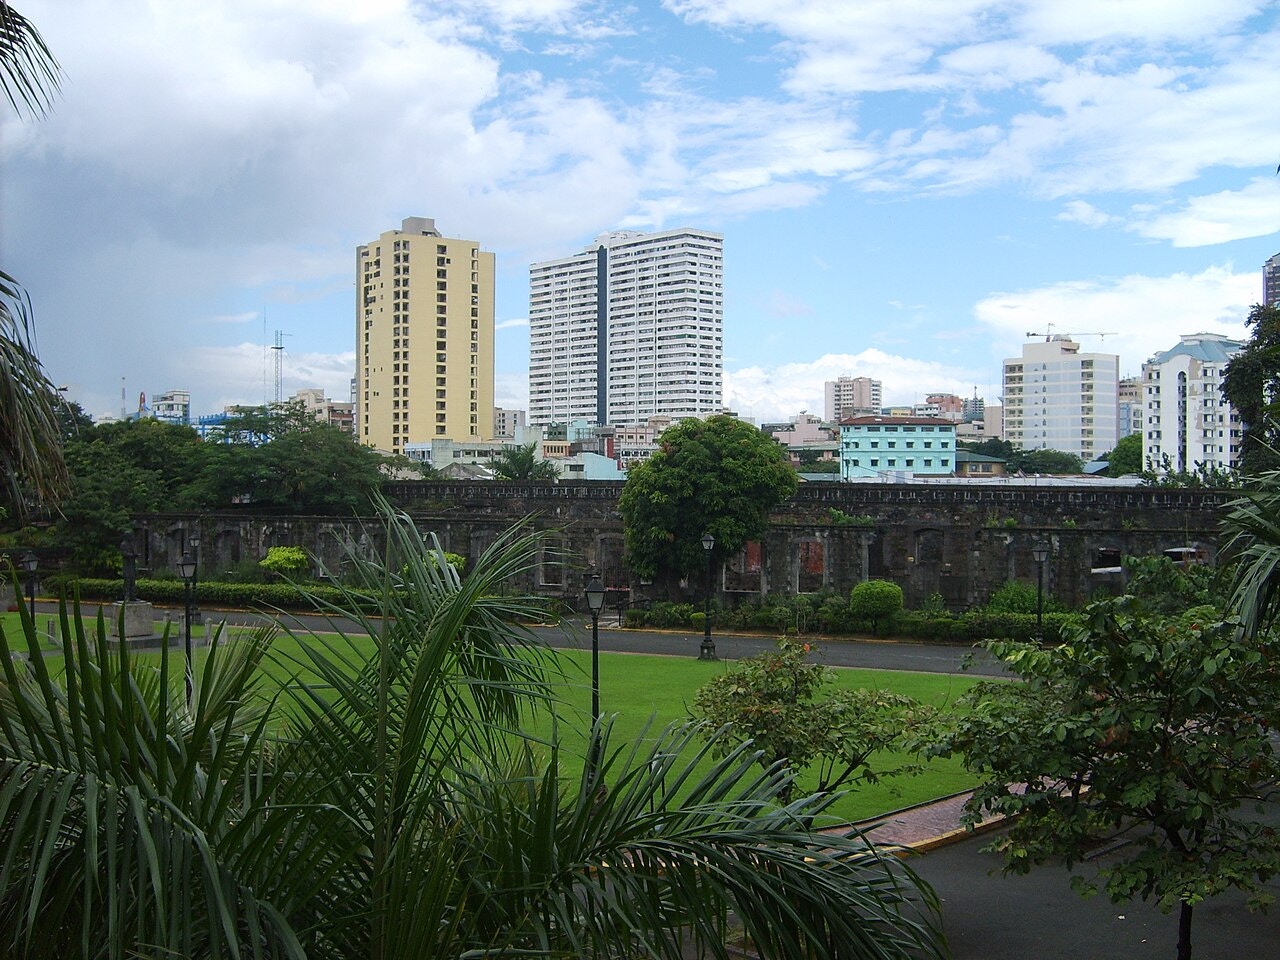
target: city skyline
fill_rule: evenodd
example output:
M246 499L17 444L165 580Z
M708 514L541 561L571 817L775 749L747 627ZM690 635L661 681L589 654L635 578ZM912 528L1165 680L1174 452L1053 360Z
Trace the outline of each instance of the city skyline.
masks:
M496 255L496 405L528 408L528 267L614 230L708 229L724 235L724 404L757 421L822 410L824 382L863 375L883 381L885 404L913 403L931 391L998 399L1002 358L1018 355L1029 331L1077 334L1083 350L1119 353L1121 376L1139 376L1143 361L1194 332L1245 338L1244 315L1262 296L1262 264L1280 251L1280 109L1275 100L1280 35L1273 2L1057 5L1039 2L828 5L800 0L763 7L745 0L678 0L639 9L575 0L484 0L478 3L331 5L288 1L118 8L88 0L31 0L20 7L40 28L65 71L62 95L40 122L0 113L5 173L3 263L32 294L39 352L51 377L92 414L119 412L119 396L186 388L198 412L267 399L275 331L283 332L285 395L309 386L345 400L355 367L350 249L408 215L433 215L445 235L471 237Z

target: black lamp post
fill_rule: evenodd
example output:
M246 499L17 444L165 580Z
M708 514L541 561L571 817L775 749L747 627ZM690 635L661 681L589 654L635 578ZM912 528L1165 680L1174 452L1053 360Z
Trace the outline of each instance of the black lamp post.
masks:
M36 575L38 560L33 553L28 552L20 559L20 566L26 573L26 584L28 596L29 611L33 624L36 616L35 603Z
M188 540L194 565L192 576L192 611L191 616L194 622L198 623L202 622L202 615L195 601L198 584L198 572L200 556L199 549L201 541L198 528L195 535L191 536Z
M606 592L598 576L593 575L585 590L587 604L592 618L592 740L589 759L593 769L598 765L598 743L600 714L599 695L599 646L598 633L599 617L604 604Z
M1044 566L1050 554L1050 546L1045 540L1037 540L1033 546L1032 553L1037 566L1038 575L1037 580L1037 641L1043 641L1043 605L1044 583Z
M603 608L606 592L598 576L592 576L585 590L587 604L592 618L592 715L593 725L598 723L600 717L599 696L599 671L598 667L599 653L598 627L600 614Z
M706 576L706 585L704 603L704 636L700 647L699 660L717 660L716 652L711 633L712 560L715 543L715 537L708 531L700 538L707 559Z
M178 571L184 582L184 601L185 679L186 701L189 707L193 696L193 667L191 618L193 602L193 586L196 573L196 562L185 552L178 564Z

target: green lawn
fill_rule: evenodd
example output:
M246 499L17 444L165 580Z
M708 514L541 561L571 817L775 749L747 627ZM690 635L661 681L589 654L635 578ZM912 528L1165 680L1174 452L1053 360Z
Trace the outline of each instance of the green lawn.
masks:
M600 657L601 710L614 721L613 745L632 743L650 722L657 730L689 716L688 707L700 686L731 667L730 661L700 661L695 658L604 653ZM874 784L856 785L832 807L831 813L843 820L855 821L870 818L901 807L958 792L972 786L974 781L957 760L934 760L919 776L894 778ZM566 749L561 755L568 776L579 774L590 722L590 650L561 650L559 654L566 680L559 688L563 703L560 711L565 720L558 728ZM977 680L971 677L895 671L837 668L832 673L838 685L884 687L939 707L949 706ZM281 633L274 642L272 656L263 669L278 683L297 673L301 652L298 640ZM545 715L531 720L531 732L550 734L552 719ZM6 614L1 622L12 638L18 627L17 614ZM171 637L177 655L181 657L182 637L175 624ZM140 661L159 657L153 651L136 654ZM361 636L355 640L363 651L372 641ZM204 648L196 647L197 669ZM893 760L886 757L879 766L891 765Z

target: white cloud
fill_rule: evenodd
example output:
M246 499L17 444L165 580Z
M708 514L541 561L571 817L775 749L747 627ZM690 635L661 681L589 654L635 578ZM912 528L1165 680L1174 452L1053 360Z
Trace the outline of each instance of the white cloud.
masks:
M1274 177L1254 178L1244 189L1188 198L1179 211L1143 218L1133 224L1132 229L1143 236L1171 241L1175 247L1195 247L1217 244L1244 238L1267 236L1280 231L1280 180Z
M1083 200L1074 200L1065 204L1062 212L1057 215L1057 219L1068 222L1076 222L1088 227L1097 228L1112 222L1115 218Z
M975 305L974 316L989 328L994 347L1006 357L1020 356L1022 344L1033 333L1076 334L1084 351L1120 354L1122 376L1139 373L1141 364L1154 352L1172 347L1181 335L1199 332L1216 332L1239 338L1248 336L1243 320L1261 292L1258 273L1237 273L1226 266L1209 268L1200 273L1165 276L1131 275L1112 279L1057 283L1041 288L992 295ZM1104 339L1091 335L1097 333L1109 334Z
M884 400L887 405L922 402L927 393L941 392L967 396L976 384L991 380L989 371L976 371L887 353L877 349L868 349L856 354L827 354L811 362L784 364L774 367L751 366L724 372L725 405L739 414L757 421L784 421L804 410L824 416L824 383L842 376L868 376L882 381Z

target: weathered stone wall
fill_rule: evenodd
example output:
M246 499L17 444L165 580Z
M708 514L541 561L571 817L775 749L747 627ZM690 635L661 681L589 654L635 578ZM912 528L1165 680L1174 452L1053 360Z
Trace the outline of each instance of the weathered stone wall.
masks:
M1216 555L1218 522L1231 492L1150 488L1048 487L1010 482L1000 486L831 484L804 486L774 513L767 538L728 565L720 586L730 598L828 589L845 592L865 578L885 578L901 584L911 605L938 591L955 609L982 602L1007 579L1035 580L1037 571L1031 551L1036 540L1048 540L1053 554L1045 566L1046 590L1068 604L1081 603L1109 578L1090 571L1117 555L1147 555L1194 543L1211 563ZM623 484L602 482L537 484L405 482L391 485L390 499L447 550L475 558L514 523L523 521L551 534L544 560L513 588L577 600L587 570L597 570L608 587L644 596L644 584L633 583L623 563L623 530L617 503ZM235 563L260 560L272 545L301 545L317 558L319 569L340 576L348 550L380 553L384 547L377 525L354 518L253 516L226 512L200 514L156 514L137 517L141 569L172 569L193 532L200 529L201 579L212 579ZM559 547L573 559L568 565L554 558Z

